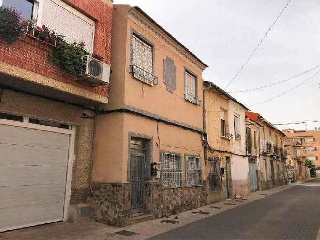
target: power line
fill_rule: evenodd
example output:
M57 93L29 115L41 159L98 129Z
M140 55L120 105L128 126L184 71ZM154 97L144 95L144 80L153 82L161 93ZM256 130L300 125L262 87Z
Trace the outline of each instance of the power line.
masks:
M295 89L299 87L314 77L320 73L320 70L318 71L310 77L308 78L302 82L289 89L274 97L270 98L266 100L249 106L250 107L262 104L278 98Z
M225 89L227 89L230 85L238 76L244 68L247 63L248 63L260 46L266 38L269 33L276 24L284 12L288 7L292 0L288 0L286 4L281 11L277 17L267 30L258 44L251 53L247 59L242 65L235 75L233 77L226 86Z
M309 122L320 122L320 120L302 120L304 121L299 121L284 123L275 123L272 125L290 125L303 124Z
M281 84L282 83L284 83L308 73L313 70L319 67L320 67L320 65L318 65L301 73L297 75L291 77L287 79L277 82L261 86L249 89L236 91L234 92L227 92L230 93L243 93L253 91L259 90L270 87Z

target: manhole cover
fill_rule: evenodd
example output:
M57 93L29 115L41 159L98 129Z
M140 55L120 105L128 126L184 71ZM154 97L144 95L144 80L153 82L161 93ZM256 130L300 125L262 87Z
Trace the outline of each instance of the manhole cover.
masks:
M115 234L126 236L132 236L138 234L138 233L133 232L125 230L120 230L122 231L115 232Z

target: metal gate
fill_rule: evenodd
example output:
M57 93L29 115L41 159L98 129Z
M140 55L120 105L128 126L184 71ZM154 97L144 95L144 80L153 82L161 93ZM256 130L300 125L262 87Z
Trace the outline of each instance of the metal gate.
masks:
M249 162L249 170L250 184L250 188L251 192L257 191L258 187L257 170L257 166L255 162Z
M138 138L132 138L130 142L130 171L131 193L131 214L135 216L135 215L139 215L144 213L145 208L144 210L145 182L146 160L146 143L144 139Z

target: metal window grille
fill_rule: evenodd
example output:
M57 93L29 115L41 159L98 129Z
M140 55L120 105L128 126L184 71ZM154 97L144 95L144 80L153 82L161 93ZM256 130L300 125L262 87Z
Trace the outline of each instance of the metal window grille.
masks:
M221 190L222 185L221 184L220 166L220 161L214 160L212 161L210 161L209 179L210 188L213 189L217 190Z
M185 71L185 99L190 102L197 104L198 104L199 101L197 100L196 89L196 77L187 71Z
M181 158L179 154L171 153L162 153L161 165L162 167L161 172L161 176L162 186L165 188L174 188L181 187L182 185L182 175L181 162Z
M131 41L132 53L132 57L131 64L137 66L145 71L149 73L153 73L153 50L152 46L148 44L137 36L133 34Z
M201 159L198 157L191 156L187 156L186 159L186 184L188 187L195 186L201 186L202 184L202 176L201 163Z

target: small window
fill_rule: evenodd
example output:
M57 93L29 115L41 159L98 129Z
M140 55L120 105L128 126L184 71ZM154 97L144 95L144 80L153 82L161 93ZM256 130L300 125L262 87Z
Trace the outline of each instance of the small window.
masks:
M37 1L31 0L2 0L2 5L6 7L11 7L15 9L19 12L21 13L21 17L24 19L29 20L36 20L37 18Z
M167 153L167 152L161 154L161 179L163 188L177 188L182 186L182 178L181 159L180 154L172 153Z
M234 118L234 130L235 138L238 139L240 138L240 129L239 129L240 127L239 116L235 115Z
M153 62L153 56L154 50L152 45L137 35L133 33L131 40L131 72L133 73L133 77L141 81L150 85L153 85L157 83L157 79L153 74L154 63Z
M255 130L253 133L253 145L254 149L257 149L257 134Z
M186 70L185 73L185 99L190 102L195 104L199 104L199 100L197 98L197 81L195 75Z
M199 157L191 156L186 156L186 184L188 187L195 186L201 186L202 184L202 175L201 164L201 160Z
M226 124L224 119L221 119L221 136L225 137L226 135Z

